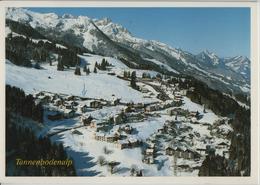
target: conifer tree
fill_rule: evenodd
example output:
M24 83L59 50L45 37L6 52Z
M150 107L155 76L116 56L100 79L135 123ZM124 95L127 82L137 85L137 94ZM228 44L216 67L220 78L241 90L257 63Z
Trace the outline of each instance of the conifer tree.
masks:
M60 71L64 71L64 66L62 60L62 59L59 55L58 57L58 61L57 70Z
M94 67L94 71L92 72L97 73L97 69L98 68Z
M136 73L134 70L131 74L131 79L130 84L132 88L137 89L136 80Z
M77 75L81 76L79 75L81 75L80 67L78 66L76 66L74 74Z

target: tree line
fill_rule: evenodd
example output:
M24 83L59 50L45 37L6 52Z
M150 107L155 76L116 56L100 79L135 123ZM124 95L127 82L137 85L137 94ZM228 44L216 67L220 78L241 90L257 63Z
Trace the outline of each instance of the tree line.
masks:
M27 128L21 120L16 118L20 117L22 119L25 117L39 122L43 122L43 108L41 104L36 104L32 95L26 95L22 89L8 85L6 85L6 175L11 176L73 176L77 174L73 165L69 166L22 166L16 165L16 159L31 160L50 160L54 159L59 160L65 160L69 158L64 149L62 144L51 143L50 139L46 137L36 137L34 132L29 128Z
M56 144L51 142L49 138L43 137L37 138L32 130L28 128L21 126L17 126L10 112L7 109L6 114L6 175L9 176L76 176L76 171L73 164L69 166L58 165L46 166L39 166L33 165L29 166L25 165L16 165L17 159L28 160L53 160L51 159L60 160L64 160L69 159L71 160L64 149L62 144Z
M6 85L6 110L22 116L27 117L39 122L43 122L43 117L44 111L43 107L41 103L36 104L34 100L34 98L31 94L27 95L26 95L22 89L15 87L9 86L11 85Z

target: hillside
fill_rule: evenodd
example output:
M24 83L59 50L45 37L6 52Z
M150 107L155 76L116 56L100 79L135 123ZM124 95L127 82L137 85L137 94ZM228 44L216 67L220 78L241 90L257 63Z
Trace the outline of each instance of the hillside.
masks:
M62 154L65 150L68 158L73 158L74 167L66 172L71 175L86 176L210 176L214 175L229 176L250 176L250 60L245 57L237 57L223 58L209 51L204 51L196 55L172 47L157 41L149 41L135 37L124 27L106 18L99 20L81 16L66 15L60 16L53 13L43 14L20 8L8 8L6 12L6 58L5 63L6 87L21 88L20 95L27 97L14 103L10 112L19 111L18 119L22 120L22 126L31 128L30 132L35 142L41 142L41 138L46 138L46 143L52 143L53 150L60 148ZM28 139L21 138L23 143L31 143ZM20 122L16 121L12 125L18 128ZM8 97L9 103L17 99ZM21 131L21 136L27 135ZM57 169L57 174L62 173Z
M29 25L46 37L58 40L78 46L86 49L97 54L102 55L119 58L126 60L132 68L138 68L155 69L160 72L166 71L151 61L156 60L164 64L169 66L179 73L186 75L194 74L196 78L206 83L212 88L220 90L229 93L244 93L249 94L250 88L250 79L249 60L245 57L240 57L240 61L237 60L238 57L220 58L215 53L213 59L210 52L205 52L201 54L195 55L181 49L177 49L157 41L150 41L134 37L127 29L120 25L113 22L107 18L99 20L81 16L75 16L69 15L59 16L53 13L45 14L38 13L25 9L13 8L9 8L6 13L7 20L8 19ZM233 66L241 65L239 69ZM211 60L214 60L212 64Z

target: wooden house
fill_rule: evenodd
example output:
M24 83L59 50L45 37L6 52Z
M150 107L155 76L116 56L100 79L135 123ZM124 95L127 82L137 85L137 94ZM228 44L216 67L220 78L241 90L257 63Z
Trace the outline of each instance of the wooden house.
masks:
M72 95L68 96L66 98L67 101L72 101L76 100L76 97Z
M143 160L142 161L147 164L154 164L154 160L153 156L145 156Z
M147 155L150 156L148 155L153 156L155 152L156 151L152 148L147 148L145 151L145 155Z
M53 102L55 106L59 106L63 104L63 100L59 98L57 100L56 98Z
M94 100L90 102L90 107L93 108L102 108L102 105L100 101Z
M126 140L118 140L116 144L115 142L115 146L120 149L128 148L129 144L130 143Z
M132 133L133 129L130 125L127 124L127 125L120 127L120 130L124 131L125 133L130 134Z
M83 125L88 126L90 126L91 122L93 119L91 116L86 117L84 116L81 117L81 123L82 121Z
M71 118L75 117L76 113L75 110L67 109L65 109L64 112L64 117L67 118Z
M160 109L159 105L155 104L156 105L148 105L145 109L145 111L149 112L156 111Z
M113 98L111 102L111 104L115 106L118 105L119 105L121 99L119 98Z
M140 145L140 141L138 139L134 138L129 138L128 140L130 149L131 148L138 147Z
M76 130L72 130L72 134L77 135L83 135L80 131Z
M44 96L38 96L38 98L40 101L40 103L45 104L49 103L51 99L51 97L47 95L42 95Z
M118 114L114 116L113 119L114 124L121 124L123 120L122 115L120 114Z
M224 149L228 147L228 144L224 142L219 143L216 147L218 149Z
M183 89L179 91L180 93L180 95L185 96L187 95L187 89Z
M79 107L79 108L82 113L83 113L87 112L88 108L86 104L82 105Z
M53 121L63 119L63 114L59 113L55 113L57 114L52 114L47 116L49 120Z
M196 151L201 155L205 155L206 153L206 148L197 148Z
M100 141L106 141L105 133L96 132L95 134L94 132L94 139Z

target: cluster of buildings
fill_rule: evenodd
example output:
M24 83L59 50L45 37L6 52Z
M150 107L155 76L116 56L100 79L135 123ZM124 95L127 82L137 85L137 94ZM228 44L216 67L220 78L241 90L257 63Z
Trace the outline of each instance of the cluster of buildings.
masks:
M131 148L138 147L142 144L142 140L137 138L138 137L122 135L117 131L111 133L101 132L95 132L94 135L94 139L100 141L111 143L113 143L115 147L120 149Z
M34 95L36 103L40 103L44 105L48 104L51 105L56 108L56 114L51 114L47 117L51 120L56 120L66 118L72 118L76 116L77 116L77 112L81 114L82 114L95 109L100 109L104 106L112 106L116 105L120 103L120 99L116 98L112 98L111 101L100 100L80 97L71 95L59 94L43 91L39 92Z
M155 150L155 143L150 142L149 141L148 146L144 151L144 156L142 161L147 164L153 164L155 160L154 161L156 151Z
M165 149L166 153L166 155L173 156L177 158L192 159L198 159L200 158L200 154L198 152L188 148L177 146L170 146Z

